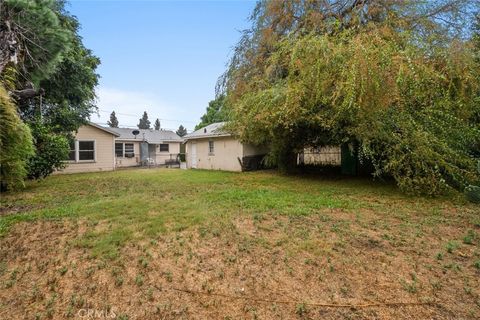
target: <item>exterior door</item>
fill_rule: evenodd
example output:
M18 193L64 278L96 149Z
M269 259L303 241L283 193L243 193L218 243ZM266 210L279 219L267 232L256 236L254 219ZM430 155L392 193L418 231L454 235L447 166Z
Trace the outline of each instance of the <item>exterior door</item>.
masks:
M190 157L191 163L191 168L197 168L197 164L196 147L196 143L191 143Z
M146 159L149 157L148 150L148 143L146 142L142 142L140 145L140 158L142 163L143 163L148 160Z
M149 144L148 146L149 158L156 160L156 145L154 144Z

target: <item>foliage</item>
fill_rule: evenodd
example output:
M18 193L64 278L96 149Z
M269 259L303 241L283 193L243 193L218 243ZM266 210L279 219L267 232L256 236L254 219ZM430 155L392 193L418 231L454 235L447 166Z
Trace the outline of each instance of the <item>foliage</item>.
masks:
M478 81L480 67L473 57L471 46L431 18L426 8L417 8L415 3L389 7L388 1L366 2L367 7L352 7L348 17L327 19L329 11L310 8L311 2L293 1L291 6L282 2L269 1L259 3L254 14L254 25L238 45L229 69L222 79L232 120L231 128L245 141L256 144L271 144L270 160L286 170L295 165L295 153L308 146L360 142L360 158L373 162L376 176L393 176L402 190L415 193L437 194L451 187L461 189L479 178L475 169L475 155L480 142L480 127L475 118L479 111L478 94L480 87ZM415 28L408 17L411 9L418 9L423 18L415 17ZM453 4L451 11L443 12L443 17L451 17L457 8Z
M107 123L109 127L114 128L118 128L119 123L115 113L115 111L112 111L111 115L110 113L110 119Z
M226 121L228 117L227 114L225 104L226 100L224 95L220 95L214 100L210 101L206 109L206 113L201 117L201 121L195 128L195 131L206 126L213 123L218 122Z
M0 190L10 189L23 184L23 180L27 174L26 166L26 162L33 153L32 139L30 129L20 119L15 106L11 101L6 91L0 85L0 176Z
M70 46L73 35L71 30L62 23L60 15L64 14L64 2L51 0L32 1L26 0L5 0L0 3L0 41L3 45L7 42L10 46L0 54L0 74L9 62L14 63L26 78L38 86L40 80L44 79L54 72L57 64L61 61L63 52Z
M34 179L44 178L56 170L65 167L65 161L68 157L69 149L69 140L62 134L52 133L52 129L40 123L34 123L30 125L32 129L32 133L34 137L35 153L34 157L29 158L28 165L28 177Z
M152 128L150 126L151 122L149 121L147 112L145 110L142 117L142 118L139 119L139 124L136 126L140 129L148 129Z
M40 86L45 92L42 99L41 114L43 122L50 127L56 133L61 133L67 136L78 129L80 125L85 124L88 120L92 112L96 110L95 103L95 87L97 86L99 77L95 71L100 62L98 58L93 55L92 52L84 47L78 34L79 24L75 17L64 15L59 15L64 27L71 30L74 35L69 45L63 53L63 58L61 62L57 64L54 72L40 82ZM36 98L20 103L20 108L22 116L25 121L36 121L36 112L39 101Z
M39 102L36 98L19 104L23 118L32 128L36 153L29 163L29 178L42 178L63 166L62 162L67 158L65 144L79 127L87 122L92 112L95 108L95 87L98 83L98 75L94 72L99 63L99 59L92 55L91 51L83 47L78 34L71 48L65 54L64 58L53 74L41 82L41 86L45 91L41 106L40 115L37 111ZM75 20L70 21L76 24ZM77 30L78 24L74 28Z
M78 33L79 25L77 19L65 10L65 2L61 0L28 1L24 0L5 0L0 5L0 39L10 39L9 55L0 55L1 64L6 60L5 68L0 69L0 78L10 92L14 93L22 120L31 127L36 153L29 161L29 177L34 178L42 177L61 167L61 163L65 158L65 143L80 126L88 121L90 115L95 109L95 87L98 83L98 75L94 72L101 61L83 46L81 38Z
M160 120L157 118L154 124L154 129L156 130L160 130L161 127Z
M185 129L183 126L184 125L180 125L177 131L176 132L177 135L181 137L184 137L187 133L186 127Z

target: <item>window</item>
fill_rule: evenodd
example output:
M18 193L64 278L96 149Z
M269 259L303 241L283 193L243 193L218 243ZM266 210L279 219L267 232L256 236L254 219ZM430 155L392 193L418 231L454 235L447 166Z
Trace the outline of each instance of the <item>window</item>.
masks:
M213 156L214 152L214 141L209 141L209 154L212 154Z
M134 144L132 143L125 143L124 146L125 153L124 156L130 158L134 157Z
M76 157L75 142L73 139L69 144L69 150L68 160L71 161L75 161L76 159Z
M84 161L88 160L93 161L95 160L95 150L94 145L95 147L95 142L93 141L78 141L78 160L80 161Z
M115 155L118 157L123 157L123 143L115 143Z
M160 144L159 147L160 152L169 152L169 144Z
M68 159L70 161L76 162L81 161L95 161L95 141L89 140L77 141L79 140L70 142L69 146L70 150L69 152Z

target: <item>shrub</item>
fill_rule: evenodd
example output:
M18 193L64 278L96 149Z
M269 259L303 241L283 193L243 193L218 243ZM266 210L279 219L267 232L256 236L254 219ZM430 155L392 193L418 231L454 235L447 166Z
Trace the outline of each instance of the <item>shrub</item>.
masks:
M39 123L35 123L31 125L34 138L35 149L35 155L30 158L28 162L28 177L34 179L44 178L56 170L65 167L65 159L67 159L69 148L68 138L62 135L53 133L47 126Z
M22 185L27 173L26 164L29 158L33 153L32 138L30 130L21 120L17 112L16 106L13 104L4 88L0 85L0 174L1 176L0 189L4 190Z

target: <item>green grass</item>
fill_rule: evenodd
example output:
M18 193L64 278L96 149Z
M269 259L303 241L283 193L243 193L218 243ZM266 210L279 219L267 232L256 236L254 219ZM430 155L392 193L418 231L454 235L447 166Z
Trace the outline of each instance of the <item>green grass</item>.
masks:
M398 218L405 221L396 237L413 230L420 235L424 226L434 226L453 219L438 213L447 208L468 208L463 200L455 197L433 199L405 196L392 185L364 179L338 179L304 176L283 176L273 172L231 173L215 171L152 169L137 169L112 172L52 176L42 181L28 183L26 190L2 195L1 202L2 207L19 212L0 216L0 236L6 235L15 223L41 220L69 219L86 221L89 227L83 236L73 241L73 245L88 248L93 256L115 259L119 253L119 249L128 242L154 239L162 234L194 228L212 234L230 226L232 219L238 216L251 216L258 223L264 215L288 217L292 219L314 215L322 215L329 210L339 210L357 215L356 221L347 221L331 215L325 217L330 229L341 238L349 231L351 223L359 224L364 223L363 212L373 212L377 215ZM308 235L299 231L297 236L305 241L302 246L309 247L316 246L308 242ZM411 218L412 214L417 215L413 224ZM378 227L389 228L386 224ZM373 221L379 224L383 221Z

